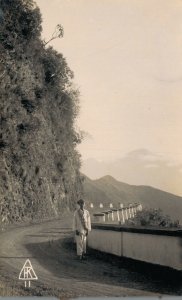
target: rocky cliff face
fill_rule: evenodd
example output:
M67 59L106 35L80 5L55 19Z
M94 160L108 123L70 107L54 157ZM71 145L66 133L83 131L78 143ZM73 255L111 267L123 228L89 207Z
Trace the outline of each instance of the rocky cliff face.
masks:
M72 80L73 76L63 56L51 48L45 46L40 37L41 29L41 16L39 10L31 0L0 0L0 82L0 202L1 222L11 222L24 219L49 217L59 215L63 210L73 208L75 201L82 195L82 185L79 171L80 161L79 155L76 150L76 146L80 139L79 135L74 129L74 122L78 109L78 92L72 89Z

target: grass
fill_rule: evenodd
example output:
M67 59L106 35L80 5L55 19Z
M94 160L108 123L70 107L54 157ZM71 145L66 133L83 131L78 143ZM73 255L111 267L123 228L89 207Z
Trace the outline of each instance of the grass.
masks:
M0 296L24 296L29 295L22 289L20 289L16 287L15 283L11 283L11 285L9 285L2 281L0 281Z
M22 288L18 287L17 287L15 282L13 282L9 284L0 280L0 297L7 297L30 296L38 296L51 297L55 297L62 300L67 299L74 298L74 295L71 294L64 291L57 290L56 288L47 286L45 285L41 285L30 288L24 288L22 285Z

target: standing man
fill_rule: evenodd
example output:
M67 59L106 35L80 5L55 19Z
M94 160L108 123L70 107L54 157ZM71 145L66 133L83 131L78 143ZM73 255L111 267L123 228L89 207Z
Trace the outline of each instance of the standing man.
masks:
M79 206L79 208L75 211L74 215L73 224L73 230L75 233L76 240L77 254L80 260L84 258L84 256L86 253L86 241L88 234L89 231L91 231L91 225L90 216L89 212L85 209L84 208L85 204L84 200L80 199L77 203Z

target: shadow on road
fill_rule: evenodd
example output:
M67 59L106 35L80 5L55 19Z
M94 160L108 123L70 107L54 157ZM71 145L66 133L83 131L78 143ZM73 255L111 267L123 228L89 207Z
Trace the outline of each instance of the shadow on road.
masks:
M81 262L77 260L75 245L73 242L73 237L69 234L69 230L65 232L65 227L61 232L59 227L59 231L50 230L46 236L46 232L42 232L36 235L32 235L32 237L37 237L33 243L27 243L26 247L33 257L35 257L42 266L58 278L71 279L79 281L94 282L133 289L149 291L157 293L175 295L182 295L182 290L181 273L162 268L143 263L117 257L89 249L87 260ZM39 237L45 237L45 235L49 240L41 242L36 240ZM52 232L52 238L50 241L50 234ZM57 239L55 239L55 234L57 234Z

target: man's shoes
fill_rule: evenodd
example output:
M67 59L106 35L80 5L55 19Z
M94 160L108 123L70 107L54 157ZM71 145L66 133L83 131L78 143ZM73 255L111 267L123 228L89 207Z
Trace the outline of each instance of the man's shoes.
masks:
M82 259L85 260L86 260L86 255L84 254L82 254Z
M83 255L77 255L77 260L82 261L82 260L86 260L87 259L86 254L86 253L81 254Z

